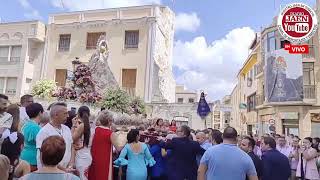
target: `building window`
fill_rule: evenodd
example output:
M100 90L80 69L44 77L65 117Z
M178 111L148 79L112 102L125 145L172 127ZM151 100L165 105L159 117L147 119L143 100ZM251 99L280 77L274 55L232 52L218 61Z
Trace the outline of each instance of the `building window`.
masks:
M183 98L178 98L178 103L183 103Z
M138 48L139 40L139 31L125 31L125 48Z
M69 51L70 48L71 34L61 34L59 40L59 45L58 49L60 52L63 51Z
M21 52L22 46L12 46L11 50L10 61L13 62L20 62Z
M26 78L26 83L28 83L28 84L32 82L32 79L28 78Z
M4 46L0 47L0 62L8 62L9 48L9 46Z
M304 85L315 85L314 72L314 64L313 62L309 62L307 63L303 63L303 81Z
M251 95L247 98L247 111L250 112L255 110L256 102L255 103L256 95L255 93Z
M4 77L0 77L0 93L4 93L5 83L5 78Z
M6 90L6 94L8 94L12 95L16 94L17 80L17 78L15 77L11 77L7 78Z
M102 35L105 36L105 32L95 32L93 33L87 33L87 40L86 49L95 49L97 45L97 43L99 39Z
M32 36L37 34L36 27L37 27L36 24L32 24L30 27L30 32L29 33L31 34L28 34Z
M189 98L188 102L189 100L189 103L194 103L194 99L193 98Z
M271 32L270 31L267 35L267 52L273 51L276 50L276 44L275 31Z

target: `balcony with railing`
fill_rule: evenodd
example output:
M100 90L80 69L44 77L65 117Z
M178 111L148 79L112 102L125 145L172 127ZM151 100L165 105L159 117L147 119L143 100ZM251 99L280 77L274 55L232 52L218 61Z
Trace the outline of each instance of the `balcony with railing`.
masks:
M136 94L135 90L136 92L136 89L135 88L127 87L122 87L122 90L126 91L131 97L134 97Z
M16 89L7 89L6 92L7 95L15 95L16 93Z
M264 94L257 94L255 99L256 101L256 106L259 106L264 104L265 98Z
M28 33L28 37L30 40L34 40L38 42L40 41L44 42L45 36L45 25L43 23L39 22L35 22L29 25Z
M304 90L304 99L315 99L316 97L316 92L315 85L304 85L303 92Z
M20 62L20 59L22 58L18 57L10 57L10 62L14 63L15 61L16 63Z
M255 76L257 76L261 74L262 73L263 73L264 68L264 64L260 62L260 64L259 62L256 66L255 72Z
M304 102L308 103L312 103L312 101L308 101L309 100L314 100L316 97L316 89L315 85L304 85L303 88L304 98ZM265 101L265 97L264 94L257 94L256 97L256 106L259 106L264 105ZM290 103L290 101L287 102ZM305 101L306 99L307 101ZM267 102L266 104L268 104Z
M315 53L316 49L314 45L309 45L309 53L307 54L302 54L302 58L307 58L305 59L314 58L316 57Z
M14 65L19 63L20 61L20 57L10 57L10 61L8 61L8 57L0 57L0 65Z

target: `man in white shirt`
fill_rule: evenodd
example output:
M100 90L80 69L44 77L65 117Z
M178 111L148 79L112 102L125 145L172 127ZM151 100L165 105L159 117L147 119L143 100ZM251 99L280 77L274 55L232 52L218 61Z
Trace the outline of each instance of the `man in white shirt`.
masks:
M24 95L20 98L20 102L21 106L19 109L20 113L20 126L22 127L24 124L29 118L29 117L26 112L26 108L28 105L33 103L34 102L33 100L33 96L28 94L25 95Z
M8 97L2 94L0 94L0 128L6 128L10 129L12 125L13 119L12 115L6 112L7 111L8 103Z
M287 157L289 157L290 152L292 151L292 147L291 147L288 145L284 136L280 136L278 139L278 143L276 149L281 152L281 153Z
M72 135L70 129L66 126L64 124L68 116L68 112L67 105L63 103L57 103L51 107L50 112L50 122L45 125L39 132L36 138L37 156L37 163L38 169L42 167L42 166L40 158L40 150L42 143L47 137L52 136L60 136L65 140L66 146L66 150L63 158L61 162L59 163L58 168L62 170L67 172L71 172L73 170L75 153L73 146L72 147L73 142Z

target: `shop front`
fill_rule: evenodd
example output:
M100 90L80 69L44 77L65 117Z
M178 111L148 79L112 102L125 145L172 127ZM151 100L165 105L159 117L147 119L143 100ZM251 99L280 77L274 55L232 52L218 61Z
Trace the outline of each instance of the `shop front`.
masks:
M320 113L310 113L311 125L311 137L320 137Z
M293 134L299 136L299 113L297 112L279 112L278 115L278 119L281 119L282 125L282 132L281 134L285 135L289 136L287 135Z
M267 133L270 134L270 133L275 131L275 129L269 128L275 124L275 112L274 108L265 108L267 109L262 109L258 110L258 133L260 136Z

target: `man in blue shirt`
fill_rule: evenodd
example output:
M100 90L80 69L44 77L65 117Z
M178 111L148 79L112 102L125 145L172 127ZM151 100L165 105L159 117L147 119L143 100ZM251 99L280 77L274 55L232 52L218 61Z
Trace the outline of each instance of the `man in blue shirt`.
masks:
M249 180L258 180L257 174L253 162L248 154L247 154L237 147L237 131L231 127L227 127L223 133L223 143L218 145L213 146L208 149L202 157L198 171L198 180L209 180L213 179L224 180L245 180L247 176Z
M263 168L262 176L262 180L288 180L291 174L291 170L288 158L277 150L276 149L276 142L273 138L269 137L264 137L261 143L261 148L263 152L262 158Z
M206 138L206 134L203 132L198 132L196 135L196 139L198 143L199 141L200 146L205 150L209 149L212 145ZM202 157L201 155L197 155L197 163L199 166L200 162L200 161Z

